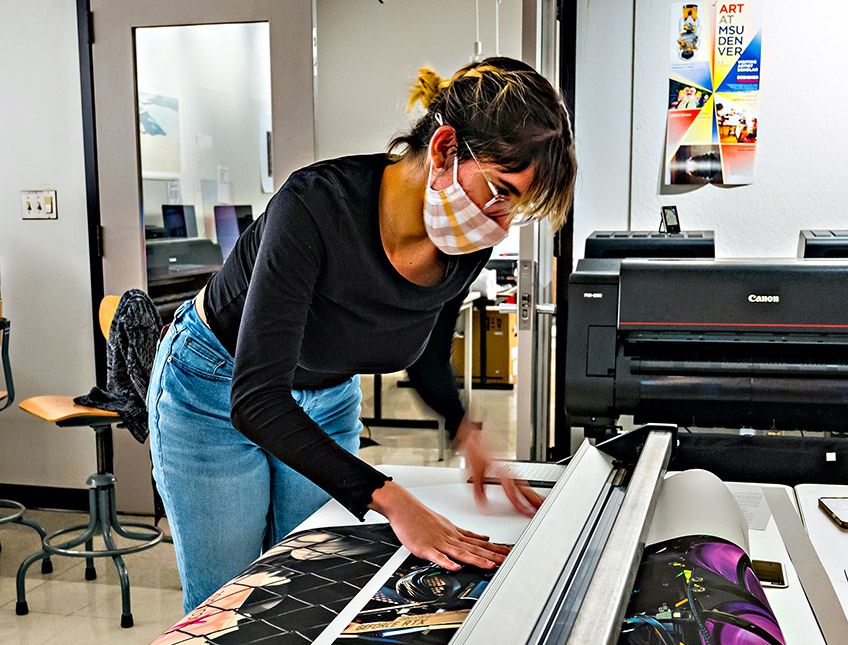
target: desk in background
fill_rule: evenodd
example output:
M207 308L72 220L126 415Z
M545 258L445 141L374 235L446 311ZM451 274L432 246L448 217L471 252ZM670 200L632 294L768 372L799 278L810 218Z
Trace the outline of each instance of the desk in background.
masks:
M171 322L174 312L185 301L194 297L220 268L223 263L222 249L207 238L162 238L146 240L147 276L147 291L157 308L165 324Z
M446 434L439 421L431 419L412 419L388 418L383 416L382 403L382 374L373 374L373 389L374 409L373 416L361 418L364 425L371 427L388 427L437 430L438 434L439 461L443 461L446 448ZM460 308L459 316L463 321L464 334L469 341L465 344L463 364L464 384L463 391L464 403L466 410L470 409L472 397L471 379L472 365L472 345L470 341L473 331L473 319L474 303L481 298L481 293L471 290L464 300Z

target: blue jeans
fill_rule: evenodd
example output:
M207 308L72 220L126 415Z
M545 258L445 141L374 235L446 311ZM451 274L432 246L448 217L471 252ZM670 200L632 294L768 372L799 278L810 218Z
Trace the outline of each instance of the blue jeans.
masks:
M192 610L327 501L330 495L243 436L230 422L230 395L233 360L208 327L200 319L190 300L178 309L170 329L160 343L154 363L147 398L154 477L166 511L174 541L186 612ZM361 429L359 376L338 386L318 391L291 391L295 400L308 415L346 450L357 455Z

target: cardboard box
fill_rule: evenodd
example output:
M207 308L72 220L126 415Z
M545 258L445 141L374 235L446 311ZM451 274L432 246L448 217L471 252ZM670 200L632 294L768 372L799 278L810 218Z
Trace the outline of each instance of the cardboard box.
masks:
M480 357L481 339L481 328L485 334L485 368L486 382L492 384L513 384L517 351L517 333L515 327L515 313L501 314L496 307L488 307L484 310L474 309L472 336L472 383L480 383L481 365ZM465 339L461 336L455 336L453 345L452 364L459 383L462 384L464 377L464 357Z

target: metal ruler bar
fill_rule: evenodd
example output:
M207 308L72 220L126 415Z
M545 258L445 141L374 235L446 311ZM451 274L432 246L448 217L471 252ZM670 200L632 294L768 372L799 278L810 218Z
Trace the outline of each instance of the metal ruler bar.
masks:
M579 610L578 616L567 642L571 645L600 644L616 645L644 547L649 526L653 516L660 485L670 459L674 433L662 431L653 431L648 435L630 481L620 513L600 560L595 575Z
M599 497L607 491L610 475L614 469L611 458L584 442L572 461L489 584L486 590L451 641L452 645L489 645L493 643L525 643L530 637L571 554L578 544L580 536Z
M555 644L565 642L569 635L577 618L579 608L594 575L608 538L613 528L626 492L621 487L614 487L602 510L593 521L583 552L571 555L580 559L572 578L565 580L563 575L554 590L551 600L529 641L535 643Z
M763 487L763 492L783 541L820 628L827 645L836 645L845 643L848 636L848 621L826 571L820 560L795 508L784 491L779 488Z

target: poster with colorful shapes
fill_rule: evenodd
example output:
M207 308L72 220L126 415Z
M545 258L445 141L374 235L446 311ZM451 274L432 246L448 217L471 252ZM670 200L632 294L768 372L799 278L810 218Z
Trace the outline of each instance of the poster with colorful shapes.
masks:
M753 184L759 114L758 109L761 51L761 0L741 3L675 1L671 3L669 51L670 60L665 175L665 184Z

